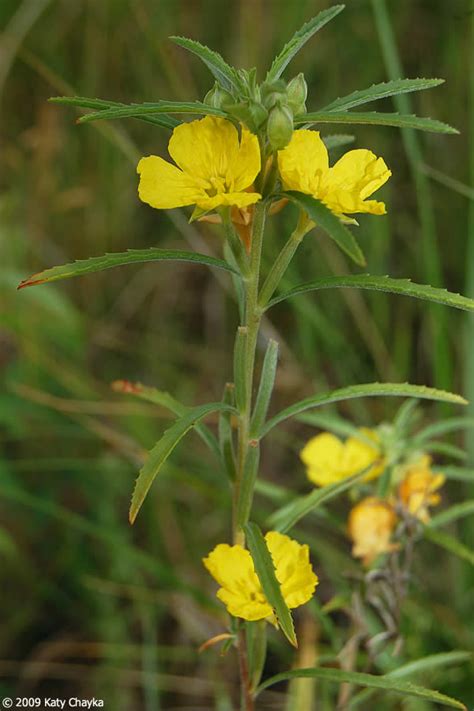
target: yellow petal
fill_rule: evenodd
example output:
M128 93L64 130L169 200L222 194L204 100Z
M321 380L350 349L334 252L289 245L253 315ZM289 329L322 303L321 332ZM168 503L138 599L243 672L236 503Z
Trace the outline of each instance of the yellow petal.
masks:
M365 200L387 181L392 174L382 158L377 158L373 152L363 149L348 151L325 175L321 187L324 196L323 200L334 212L339 213L368 212L374 214L385 214L385 206L382 202Z
M225 604L230 614L249 620L263 619L273 612L265 597L255 571L253 561L249 552L239 545L230 546L226 544L219 544L203 561L204 565L214 578L221 586L217 593L217 597Z
M302 545L287 536L277 532L269 532L264 536L274 564L276 577L281 587L282 594L289 608L295 608L305 603L313 596L315 588L318 583L318 578L314 573L309 558L309 549L307 545Z
M346 476L342 466L342 458L344 451L344 446L340 439L329 432L324 432L310 439L300 453L300 457L307 468L307 474L309 479L317 485L322 486L338 481Z
M222 205L229 205L241 208L255 203L261 199L261 194L250 192L236 192L226 193L222 192L210 197L202 193L197 201L198 207L207 210L212 210Z
M317 196L322 176L327 172L329 166L327 149L317 131L302 129L294 132L290 142L286 148L278 152L278 162L280 174L285 189L293 190Z
M342 466L346 476L350 476L363 470L373 464L378 463L378 466L372 467L364 478L366 481L374 478L380 474L384 468L384 463L382 459L380 450L378 446L379 438L376 432L367 428L360 428L360 431L366 439L373 440L374 444L372 445L365 441L354 436L352 436L346 441L342 458Z
M398 546L390 541L397 519L395 512L388 503L375 497L367 497L355 506L349 514L348 527L349 534L353 541L353 547L352 552L353 556L362 558L365 565L370 565L378 555L396 550Z
M241 138L239 147L236 158L229 156L229 175L233 178L235 191L243 191L247 188L252 185L260 170L261 166L261 161L259 143L257 137L244 127L241 129ZM232 203L242 206L249 203ZM259 194L257 199L262 198ZM258 194L253 193L254 196Z
M200 195L201 191L194 180L174 166L159 157L153 155L140 159L137 168L140 178L138 192L141 200L155 208L168 209L195 204Z

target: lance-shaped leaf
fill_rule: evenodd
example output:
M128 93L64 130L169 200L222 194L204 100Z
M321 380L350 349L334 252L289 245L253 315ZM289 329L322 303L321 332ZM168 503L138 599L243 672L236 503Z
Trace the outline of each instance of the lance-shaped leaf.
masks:
M133 524L148 492L155 478L170 455L181 439L205 417L212 412L230 411L236 413L234 408L222 402L217 402L199 406L189 410L185 415L177 420L163 435L150 452L147 460L139 473L133 493L129 516L129 521Z
M288 64L314 34L343 10L345 6L341 5L335 5L321 12L302 26L285 45L281 51L274 60L267 74L266 81L269 82L274 81L280 77Z
M354 107L385 98L411 92L432 88L444 83L445 79L433 78L428 79L422 78L414 79L401 79L375 84L366 89L355 91L344 97L338 98L320 110L325 112L332 111L345 111Z
M84 123L99 120L113 120L127 118L139 118L150 115L156 115L164 113L176 113L206 115L213 115L223 117L227 117L226 112L201 102L182 102L161 101L154 103L132 104L99 111L84 115L78 119L78 123Z
M268 343L263 364L260 382L250 427L250 437L257 436L265 421L274 385L278 359L278 343L271 338Z
M471 499L452 506L431 518L427 525L431 528L438 528L442 526L448 525L457 520L464 517L474 515L474 499Z
M313 490L310 494L295 499L276 511L269 517L268 522L269 527L282 533L286 533L302 518L318 508L322 504L340 495L362 480L369 468L365 468L364 470L339 482Z
M321 111L319 112L312 112L296 116L294 120L295 125L309 125L321 123L348 124L363 124L389 126L403 128L409 128L438 133L451 134L458 134L458 130L444 123L434 119L428 118L423 118L413 115L406 115L395 113L370 112L366 113L358 112L341 112Z
M64 105L69 105L81 108L103 110L126 107L128 104L106 100L86 98L86 97L66 97L51 97L48 102ZM140 120L166 128L171 130L181 123L181 121L173 117L166 114L162 114L158 116L138 116Z
M112 383L112 389L116 392L131 395L143 400L165 408L177 416L182 416L189 412L190 408L184 405L167 392L158 389L154 387L146 386L138 382L132 382L125 380L117 380ZM210 429L206 426L202 424L198 424L195 428L197 433L215 455L220 459L220 449L216 438Z
M466 706L461 702L437 691L424 688L406 681L401 681L388 675L379 676L370 674L346 671L332 668L309 668L307 669L297 669L278 674L264 681L257 689L257 693L277 683L297 678L313 678L338 683L349 683L359 686L372 688L414 697L453 708L461 709L461 711L467 711Z
M222 87L231 92L238 92L242 89L242 85L237 73L223 58L220 54L206 46L194 40L179 36L171 36L170 38L174 43L192 53L202 60Z
M221 269L238 274L226 261L198 253L175 250L165 250L157 248L130 250L120 253L111 253L54 267L40 272L21 282L18 288L23 288L77 276L81 276L91 273L129 264L158 261L180 261L200 264Z
M282 193L282 196L291 200L307 213L310 218L318 227L322 228L351 259L360 266L364 266L366 262L363 254L353 235L344 225L341 221L324 203L309 195L295 191L287 191Z
M355 135L345 134L333 134L331 135L323 136L321 137L328 151L346 146L354 143L355 139Z
M353 288L380 291L407 296L433 302L467 311L474 311L474 300L456 293L450 292L444 289L414 283L407 279L397 279L386 276L363 274L359 275L347 275L321 278L304 283L278 295L269 302L266 309L280 302L306 292L334 288Z
M375 383L349 386L304 399L283 410L267 422L263 427L260 436L264 436L274 427L289 418L300 414L305 411L337 402L360 397L376 397L380 396L411 397L464 405L468 402L459 395L425 386L415 385L407 383L379 383Z
M400 679L419 674L426 674L439 668L444 669L449 666L453 666L469 662L472 658L472 653L461 650L453 650L455 651L430 655L404 664L385 675L385 678ZM372 697L376 690L374 689L365 689L352 697L348 707L351 711L363 704L367 709L367 700Z
M297 642L291 613L283 597L280 585L277 580L272 558L260 529L255 523L248 523L245 527L246 540L254 563L255 570L261 584L264 594L274 611L281 629L291 644L296 647Z
M423 444L432 439L455 431L474 428L474 417L458 417L456 418L448 418L432 424L420 431L412 440L413 447L423 446Z

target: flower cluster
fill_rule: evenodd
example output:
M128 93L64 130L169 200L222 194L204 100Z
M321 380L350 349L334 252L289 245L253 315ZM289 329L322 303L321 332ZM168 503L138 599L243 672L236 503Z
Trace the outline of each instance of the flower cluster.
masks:
M262 199L262 194L255 189L255 182L262 169L266 170L257 137L244 126L237 128L232 122L219 117L207 116L203 119L181 124L174 129L168 148L169 153L176 165L154 155L140 159L137 170L140 176L139 191L140 199L155 208L164 209L195 205L205 213L226 206L244 208ZM305 193L319 199L343 220L348 221L347 215L366 212L379 215L385 212L385 203L367 199L389 179L391 173L382 158L377 158L371 151L363 149L349 151L333 167L329 166L328 151L318 131L302 129L294 131L288 145L278 152L278 166L282 188Z
M353 543L352 553L366 565L372 564L379 555L397 550L400 546L393 539L399 521L409 519L427 523L429 519L429 508L440 504L441 498L438 492L445 480L444 474L432 472L432 458L424 453L417 453L392 465L393 474L387 495L383 497L374 494L364 497L351 509L348 520L348 533ZM384 448L381 436L377 429L360 428L357 433L343 441L330 432L323 432L310 439L299 454L305 466L309 480L317 486L326 486L343 480L357 473L367 472L363 478L364 485L382 475L388 465L389 457Z

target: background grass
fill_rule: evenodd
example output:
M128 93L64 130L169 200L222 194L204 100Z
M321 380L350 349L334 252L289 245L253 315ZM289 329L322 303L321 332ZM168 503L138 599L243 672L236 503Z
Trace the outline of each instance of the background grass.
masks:
M212 226L188 225L184 212L155 212L136 199L136 157L166 151L167 133L134 121L75 126L76 111L45 103L50 95L75 94L127 101L202 99L212 83L204 67L165 38L181 33L211 46L238 66L259 66L261 77L276 50L305 20L332 3L316 0L99 0L1 0L0 9L2 64L0 70L2 176L0 180L0 363L3 385L0 395L0 550L1 562L0 695L100 696L112 709L230 709L236 671L232 654L220 659L212 650L198 656L198 645L223 629L225 617L199 559L228 535L229 502L225 481L194 434L179 448L155 485L133 530L127 524L127 506L138 465L169 420L166 412L112 393L108 385L117 378L136 379L169 391L189 405L219 398L230 373L230 358L237 316L228 278L188 264L134 266L18 293L14 289L20 279L48 266L110 251L157 246L220 253L221 236ZM443 76L447 84L409 98L416 113L447 121L460 129L461 136L405 135L391 128L355 127L356 145L383 155L394 175L382 192L390 213L384 218L361 218L358 233L371 273L403 276L473 295L474 224L472 174L472 29L474 8L469 0L387 0L388 23L381 0L349 0L345 12L313 39L292 64L287 77L304 70L310 88L309 109L397 73L398 52L404 77ZM264 325L264 339L273 334L283 347L273 408L322 388L381 379L422 383L474 395L473 326L466 315L393 296L343 291L300 297L275 308ZM407 641L400 658L378 655L375 668L379 672L424 655L472 646L472 568L426 543L418 548L411 597L406 603L402 628ZM310 543L321 585L315 602L297 618L304 653L336 654L351 630L343 612L321 617L320 605L354 585L345 574L354 569L341 525L346 508L330 507L340 518L311 518L298 534ZM295 424L276 434L263 453L262 474L264 479L302 493L309 489L296 452L314 429ZM325 237L312 235L306 239L288 275L287 286L318 276L349 271L349 264ZM472 669L465 665L416 679L472 704ZM393 400L372 400L342 404L337 411L360 424L377 423L396 412ZM268 266L290 229L294 215L288 209L271 228L264 258ZM294 662L285 641L272 634L267 673L282 671ZM382 707L426 711L429 704L384 697ZM285 708L282 688L262 696L262 708ZM447 489L447 501L462 501L470 487L454 481ZM451 525L451 532L472 544L473 528L468 523ZM333 709L332 687L320 685L321 709ZM260 495L257 510L262 523L274 504ZM424 407L427 421L447 413L442 407ZM298 708L310 711L312 704L302 696ZM389 99L379 109L394 109Z

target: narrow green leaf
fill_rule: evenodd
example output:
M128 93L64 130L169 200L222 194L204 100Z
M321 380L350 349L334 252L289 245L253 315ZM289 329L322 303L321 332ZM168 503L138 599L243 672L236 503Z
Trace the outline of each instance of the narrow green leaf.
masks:
M220 413L218 427L218 432L219 446L225 469L230 480L234 481L236 476L235 457L231 416L230 412L225 411ZM235 402L235 387L233 383L226 383L223 396L223 402L230 405L234 406Z
M474 469L460 466L451 465L449 466L445 466L434 468L434 471L440 471L445 475L447 479L452 479L458 481L463 481L467 482L471 484L474 483Z
M425 526L423 533L424 538L450 552L474 566L474 551L459 541L454 537L440 531L436 530L429 526Z
M448 666L461 664L470 661L473 653L457 650L449 652L429 655L420 659L404 664L385 675L386 678L398 679L402 678L411 677L418 674L425 674L439 668L443 669ZM373 695L376 690L372 689L365 689L354 696L351 700L348 707L351 711L363 704L367 707L367 702Z
M367 112L340 112L322 111L320 112L312 112L296 116L294 120L295 125L309 125L321 123L348 124L364 124L388 126L403 128L409 128L438 133L453 134L459 133L458 130L446 124L434 119L428 118L424 118L413 115L406 115L395 113Z
M409 682L397 680L387 675L380 676L362 673L345 671L332 668L311 668L307 669L298 669L278 674L264 681L257 689L257 693L279 682L297 678L316 678L337 683L349 683L360 686L379 689L389 692L399 693L405 696L411 696L435 703L443 704L449 707L467 711L466 706L461 702L434 690L429 690Z
M220 412L226 410L236 412L231 406L220 402L198 406L189 410L185 415L177 420L163 435L150 452L147 460L139 473L133 493L129 515L130 523L133 524L148 492L159 471L181 439L202 419L212 412Z
M254 622L245 622L248 654L248 663L251 680L251 689L255 690L260 682L266 658L267 644L267 623L264 619Z
M182 404L167 392L162 391L156 388L143 385L142 383L123 380L119 380L112 383L112 388L115 392L132 395L148 402L158 405L167 409L179 417L184 416L191 408ZM220 451L218 443L212 431L206 425L200 424L195 427L197 433L215 455L220 458Z
M51 97L48 102L64 105L71 105L76 107L83 108L102 110L127 107L124 103L98 99L92 99L84 97ZM181 121L165 114L157 116L145 116L137 117L143 121L163 127L171 130L181 123Z
M265 436L274 427L289 418L298 415L304 411L344 400L362 397L377 397L382 396L411 397L466 405L467 401L459 395L425 386L413 385L406 383L379 383L375 383L350 386L307 398L283 410L267 422L262 429L260 437Z
M432 88L444 83L445 79L432 78L430 79L420 78L414 79L401 79L375 84L368 88L363 90L357 90L346 96L335 100L326 106L323 107L319 110L325 112L340 111L344 111L374 101L393 96Z
M274 60L267 74L266 81L269 82L274 81L280 77L289 63L311 37L344 9L345 5L335 5L321 12L302 26L285 45L281 51Z
M330 485L315 489L309 494L298 498L292 501L273 513L268 520L268 525L272 530L276 530L282 533L286 533L300 520L305 516L314 511L317 507L330 500L340 495L362 480L369 468L365 468L364 470L341 481Z
M312 196L294 191L287 191L281 194L290 199L308 214L311 220L315 222L317 226L322 228L355 263L361 266L365 265L365 258L352 233L348 230L337 216L323 203Z
M368 445L373 446L373 441L368 437L355 425L336 415L318 412L316 413L311 412L301 415L296 418L299 422L305 423L333 433L339 436L350 437L355 437Z
M242 87L240 80L235 70L230 66L227 63L220 54L206 46L194 40L179 36L171 36L169 39L179 46L199 57L205 64L220 84L224 88L230 92L236 91L238 94Z
M260 582L266 598L274 610L279 624L283 632L289 641L293 646L297 647L297 642L291 612L287 606L282 594L280 585L277 580L272 558L261 531L259 527L254 523L248 523L245 527L246 540L254 563L256 573Z
M472 515L474 514L474 500L472 499L452 506L445 510L433 516L427 525L431 528L436 528L447 525L461 518Z
M278 343L271 338L268 343L263 364L259 388L251 421L250 430L250 437L257 437L265 421L274 385L278 360Z
M260 458L260 448L257 441L251 441L249 444L239 489L236 516L238 526L243 529L249 519L252 507L255 484L257 477Z
M238 326L235 340L233 361L234 369L235 399L238 412L243 413L245 409L247 400L247 387L246 364L246 354L248 338L248 328L245 326Z
M474 417L457 417L455 418L449 418L432 424L428 426L421 431L413 438L412 442L413 446L423 445L426 442L436 437L442 436L451 432L466 429L474 428Z
M112 120L128 118L138 118L149 115L153 115L165 113L177 113L207 115L213 115L223 117L228 116L225 112L206 104L199 102L182 102L160 101L155 103L147 103L126 105L87 114L78 119L78 123L85 123L97 120Z
M131 250L119 253L111 253L100 256L74 262L69 264L57 266L40 272L21 282L18 288L22 288L56 281L62 279L79 276L129 264L158 261L180 261L200 264L221 269L238 274L226 261L198 253L175 250L165 250L157 248L148 248L150 249Z
M271 300L267 306L269 308L278 303L294 296L311 291L333 288L353 288L388 292L437 303L467 311L474 311L474 300L443 289L414 283L407 279L397 279L386 276L363 274L361 275L349 275L329 277L325 277L301 284L284 293L278 295Z

